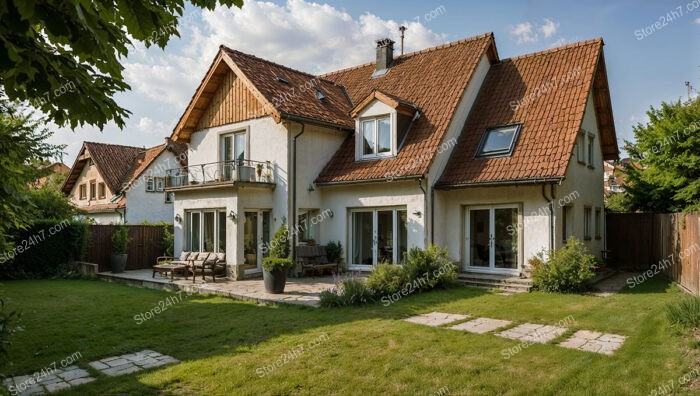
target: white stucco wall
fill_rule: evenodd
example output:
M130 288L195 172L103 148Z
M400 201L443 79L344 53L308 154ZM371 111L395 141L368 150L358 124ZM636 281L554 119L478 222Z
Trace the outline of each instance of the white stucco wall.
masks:
M178 166L175 156L171 151L165 149L144 171L125 192L126 202L126 224L138 224L146 221L154 223L159 222L173 223L173 204L165 202L165 192L146 192L146 183L147 177L164 177L167 170Z
M119 214L114 211L104 212L88 213L85 217L92 219L96 224L101 224L105 225L114 224L122 224L122 218ZM123 211L121 208L119 212Z
M557 190L557 199L567 196L578 197L569 204L573 209L573 235L584 242L593 254L601 260L601 252L604 248L605 232L604 197L604 186L603 179L604 169L599 131L597 125L593 95L590 93L582 126L585 131L595 135L594 160L593 168L589 168L586 164L579 163L576 156L576 149L574 149L567 169L566 178ZM556 217L555 243L557 247L563 245L562 218L562 209L558 204L555 209ZM591 224L592 240L584 240L584 209L587 205L592 208ZM595 208L601 209L601 239L595 239Z

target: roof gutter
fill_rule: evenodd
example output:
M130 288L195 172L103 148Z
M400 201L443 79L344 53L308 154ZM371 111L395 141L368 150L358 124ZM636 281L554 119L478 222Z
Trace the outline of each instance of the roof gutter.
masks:
M473 187L485 187L496 186L537 184L548 183L561 183L564 179L564 177L553 177L549 178L517 180L496 181L492 182L474 183L446 184L439 184L435 186L436 189L445 190Z
M395 181L420 180L423 178L423 175L413 175L409 176L386 178L365 179L359 180L340 181L328 182L314 182L318 186L324 186L345 185L349 185L369 183L377 183Z
M307 123L329 128L334 129L349 131L354 131L354 127L351 127L339 124L332 123L313 119L308 117L300 116L284 112L280 112L280 117L288 120L297 122L301 124Z

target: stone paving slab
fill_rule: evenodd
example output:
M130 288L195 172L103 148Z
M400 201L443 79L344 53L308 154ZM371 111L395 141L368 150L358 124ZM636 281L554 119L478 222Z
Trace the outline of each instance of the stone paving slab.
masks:
M469 316L465 315L453 314L437 312L433 312L426 314L418 315L404 319L405 321L418 324L434 327L440 326L446 324L451 323L469 318Z
M580 330L575 333L569 338L563 342L557 345L566 348L609 355L611 355L622 346L627 337L624 336L597 332L585 330Z
M527 342L531 342L545 344L555 339L565 333L568 329L564 327L553 326L527 323L504 331L495 334L495 335L506 338Z
M24 396L31 395L37 395L56 392L77 385L94 381L96 379L90 376L89 372L74 365L59 369L46 371L51 373L43 376L39 375L26 375L9 378L3 381L8 390L12 387L11 394Z
M487 333L508 325L512 323L511 321L486 318L478 318L473 320L455 325L448 328L454 330L458 330L481 334Z
M176 363L180 361L168 355L164 355L151 350L144 350L131 354L127 354L119 356L110 357L88 363L90 366L108 376L118 376L128 374L146 369Z

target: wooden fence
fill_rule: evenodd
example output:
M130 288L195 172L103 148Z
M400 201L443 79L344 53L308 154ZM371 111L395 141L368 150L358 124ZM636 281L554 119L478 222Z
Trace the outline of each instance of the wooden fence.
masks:
M681 214L608 213L606 217L607 230L606 235L607 247L611 252L611 263L621 269L639 271L661 268L669 278L694 294L700 295L700 214Z
M163 255L163 241L164 231L163 226L143 225L127 225L129 236L132 240L129 246L126 268L128 270L150 268L154 265L157 257ZM87 262L98 264L98 271L110 271L110 259L112 248L111 237L118 226L112 225L90 225L90 235L85 260ZM172 225L169 230L172 232Z

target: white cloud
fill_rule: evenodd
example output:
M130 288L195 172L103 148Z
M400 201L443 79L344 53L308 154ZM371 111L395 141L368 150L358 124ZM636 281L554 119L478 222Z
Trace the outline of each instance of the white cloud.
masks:
M538 41L538 35L534 30L534 26L529 22L524 22L516 25L509 30L509 33L516 38L517 44L530 43Z
M544 21L546 22L539 27L539 31L542 32L545 38L549 38L555 34L560 24L556 22L549 18L545 18Z
M700 18L697 18L693 21L697 24L700 24Z

